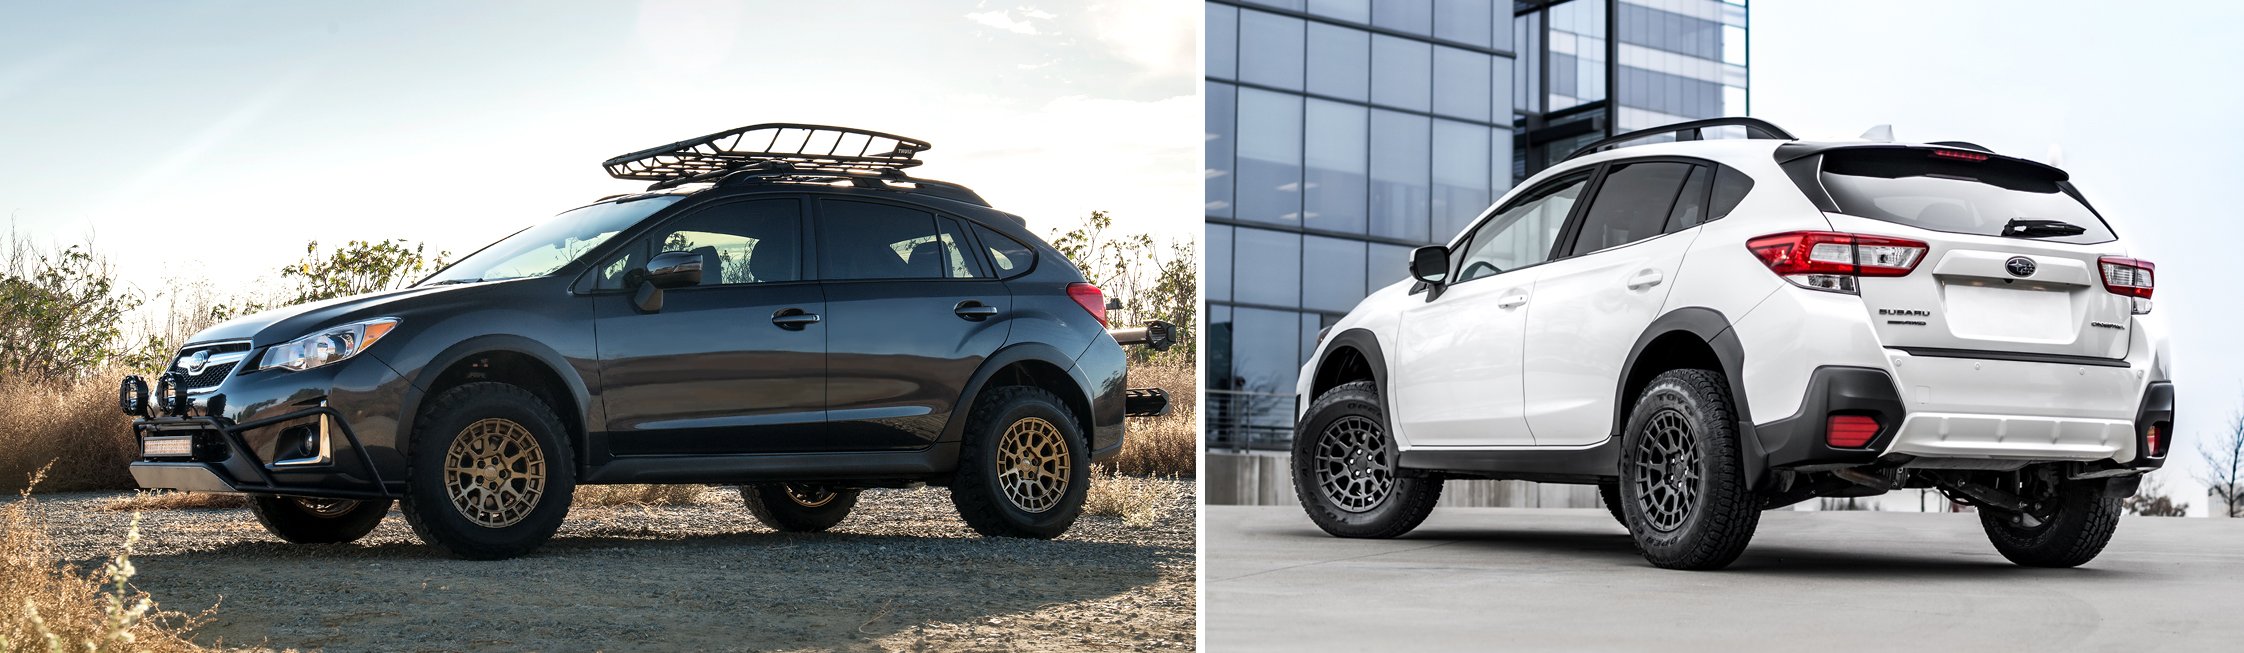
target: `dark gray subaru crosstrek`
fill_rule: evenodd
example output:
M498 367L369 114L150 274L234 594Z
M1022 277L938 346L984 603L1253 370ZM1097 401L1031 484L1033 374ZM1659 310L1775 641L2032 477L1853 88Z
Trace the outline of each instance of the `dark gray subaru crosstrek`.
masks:
M1125 415L1157 415L1168 408L1163 391L1127 389L1123 342L1165 348L1176 336L1165 322L1109 333L1104 295L1065 257L963 186L906 176L928 143L872 131L771 123L747 127L617 157L604 164L615 178L656 181L647 192L607 198L502 239L409 288L289 307L224 323L197 334L155 383L128 377L119 392L142 449L131 470L142 487L248 494L263 526L283 540L302 543L349 542L370 533L395 500L420 539L466 558L505 558L532 550L558 530L577 484L661 483L738 484L751 513L780 531L819 531L842 520L863 488L944 483L965 521L986 535L1050 538L1065 532L1081 512L1091 463L1119 452Z

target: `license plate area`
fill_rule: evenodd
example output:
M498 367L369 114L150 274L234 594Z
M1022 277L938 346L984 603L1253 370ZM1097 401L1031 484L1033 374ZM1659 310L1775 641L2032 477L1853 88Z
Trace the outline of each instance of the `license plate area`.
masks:
M1970 284L1949 284L1945 286L1943 306L1949 328L1954 336L1967 339L2058 344L2073 342L2080 327L2073 305L2071 291Z

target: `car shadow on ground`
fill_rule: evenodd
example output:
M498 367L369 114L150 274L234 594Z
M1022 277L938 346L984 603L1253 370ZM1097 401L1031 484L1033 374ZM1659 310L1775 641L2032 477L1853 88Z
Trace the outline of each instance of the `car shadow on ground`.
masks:
M2099 581L2128 575L2123 571L2105 568L2046 569L2023 567L2009 562L1984 543L1981 550L1962 550L1952 543L1930 544L1920 552L1903 555L1853 550L1819 548L1755 542L1724 573L1778 577L1793 576L1825 578L1855 576L1891 578L1930 577L1952 579L1976 577L1997 578L2055 574L2093 574ZM1580 563L1652 569L1652 565L1640 555L1631 536L1614 530L1561 530L1549 528L1508 528L1492 526L1471 528L1451 527L1418 529L1393 541L1401 548L1412 549L1429 546L1460 547L1496 556L1508 554L1559 555L1577 558ZM1314 528L1267 535L1331 539Z
M873 640L932 624L990 624L994 629L1055 604L1094 601L1162 580L1164 555L1150 547L1108 542L1044 541L1004 538L745 532L687 535L562 535L523 558L497 561L459 561L394 531L369 545L294 545L254 538L204 549L136 556L141 575L134 580L167 607L191 610L223 601L216 620L198 631L196 641L326 650L525 649L562 650L759 650L766 649L877 650ZM1190 574L1188 550L1180 554Z

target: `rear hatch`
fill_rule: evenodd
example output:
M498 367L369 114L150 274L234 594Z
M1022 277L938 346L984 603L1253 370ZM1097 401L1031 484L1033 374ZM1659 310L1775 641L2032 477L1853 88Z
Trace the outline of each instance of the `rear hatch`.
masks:
M2065 172L2046 165L1962 148L1879 145L1830 149L1785 164L1805 187L1812 178L1827 199L1826 214L1835 231L1895 237L1923 242L1927 248L1913 272L1900 277L1862 277L1858 291L1884 346L1922 354L1956 356L1993 353L2110 359L2126 358L2136 299L2107 289L2104 259L2126 256L2110 228L2066 180Z

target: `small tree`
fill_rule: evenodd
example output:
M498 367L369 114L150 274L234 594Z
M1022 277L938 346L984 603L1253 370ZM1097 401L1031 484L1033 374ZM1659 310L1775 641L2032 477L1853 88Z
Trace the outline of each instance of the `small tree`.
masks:
M1183 330L1185 337L1165 355L1144 351L1134 352L1138 357L1179 356L1188 361L1195 359L1195 338L1191 337L1198 312L1198 259L1193 241L1158 243L1148 234L1112 235L1113 218L1106 211L1094 211L1074 229L1054 234L1052 246L1076 264L1091 282L1099 286L1111 298L1119 299L1122 307L1110 316L1112 324L1133 325L1156 319L1174 323Z
M2210 495L2215 502L2209 509L2224 510L2228 517L2244 517L2244 485L2238 482L2244 480L2244 410L2232 416L2225 431L2208 440L2199 442L2200 451L2207 462L2207 470L2199 478L2210 487Z
M400 240L376 241L352 241L328 254L321 254L318 241L308 243L305 256L300 262L283 268L281 277L293 281L297 292L286 304L304 303L404 287L443 267L449 252L439 252L433 260L424 257L425 245Z
M0 374L58 378L80 375L111 362L124 347L124 317L142 304L141 296L117 286L109 261L92 253L90 244L48 252L17 236L11 228L0 270Z

